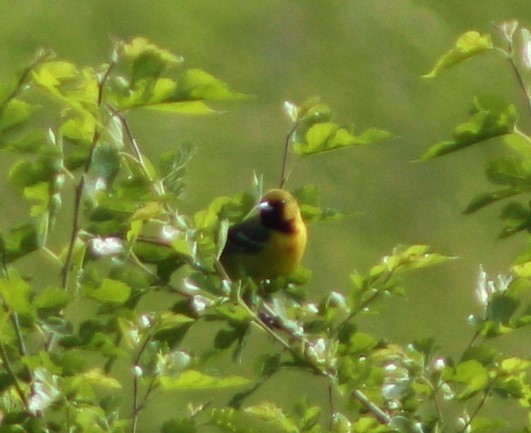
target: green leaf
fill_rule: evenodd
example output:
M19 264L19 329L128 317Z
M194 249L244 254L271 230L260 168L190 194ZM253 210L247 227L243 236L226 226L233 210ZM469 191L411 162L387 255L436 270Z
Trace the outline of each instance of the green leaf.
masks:
M244 409L245 412L255 416L266 423L277 427L281 432L290 433L297 433L300 431L295 421L283 413L281 409L277 407L274 403L261 403L263 404L248 407Z
M116 379L106 374L100 369L95 368L85 372L79 373L73 377L71 382L69 384L69 388L74 391L87 385L94 386L104 389L113 390L117 390L122 388L121 383Z
M17 99L12 99L5 105L0 106L0 131L4 131L21 125L25 123L39 107L24 101Z
M507 198L512 197L521 193L522 191L512 188L504 189L488 193L482 193L473 198L464 211L465 214L469 214L475 212L488 205Z
M501 218L505 224L500 236L503 237L501 238L510 236L520 231L524 230L531 231L531 209L517 202L511 202L502 210Z
M454 47L440 58L435 67L428 73L422 76L425 78L434 78L442 72L474 56L493 49L491 38L489 34L482 35L475 31L468 31L461 35L457 40Z
M339 210L328 208L322 208L319 188L315 185L307 185L292 192L298 201L303 219L308 224L315 223L323 221L340 219L348 216Z
M1 252L6 263L10 263L17 259L34 251L40 247L42 240L37 229L38 228L36 222L30 222L28 223L23 223L13 228L9 231L9 235L5 238L3 248Z
M467 399L478 392L483 390L487 387L489 383L488 370L479 362L475 360L468 360L459 363L451 374L447 378L466 385L465 389L459 394L458 398L461 400Z
M170 100L166 102L161 102L145 104L147 109L166 112L170 112L175 114L192 115L203 115L215 113L216 112L203 101L179 101L173 102Z
M128 300L131 293L131 288L126 284L120 281L105 278L101 283L99 287L95 288L87 288L85 291L85 295L95 300L103 303L122 304Z
M240 376L232 375L221 378L216 377L202 373L196 370L186 370L178 378L168 377L160 377L160 383L163 389L170 390L190 390L213 389L220 389L245 385L249 384L251 381Z
M421 160L427 160L453 152L483 141L496 137L502 136L513 132L517 116L516 108L512 104L502 106L499 102L491 98L475 98L473 102L472 116L470 120L457 126L454 132L454 139L442 142L432 147L420 157Z
M303 141L294 143L293 146L295 153L301 156L306 156L330 151L357 145L367 145L387 139L392 136L389 132L377 129L370 129L365 131L360 135L356 136L348 129L332 122L324 122L312 125L308 130Z
M61 126L59 130L61 135L74 141L84 143L87 145L87 149L79 149L78 152L82 151L83 152L82 156L83 160L77 164L82 166L89 154L88 147L93 139L97 123L96 118L91 114L85 111L77 111L74 115L65 121Z
M504 292L502 293L496 293L491 296L486 310L486 319L500 324L508 325L513 315L516 311L521 302L518 299Z
M417 269L420 269L446 262L455 258L454 257L442 255L442 254L429 252L430 247L426 245L414 245L412 246L400 247L396 248L392 255L385 258L384 263L387 268L396 272L405 272Z
M32 217L44 214L48 211L48 206L50 199L49 191L51 186L46 182L42 182L34 185L28 186L24 188L24 197L29 200L40 202L37 204L32 206L31 209L30 214Z
M34 302L35 307L40 310L60 310L65 307L68 303L70 299L69 293L62 289L54 287L47 287L35 297Z
M197 433L197 427L195 423L193 418L187 418L174 418L167 421L162 425L161 429L161 433Z
M11 181L16 185L21 187L25 187L37 184L43 182L49 182L60 168L60 162L55 156L41 156L35 161L27 160L23 159L14 164L11 169L9 175Z
M119 172L121 167L121 160L118 148L108 143L101 143L96 146L92 155L92 160L90 178L92 179L100 185L104 182L105 187L109 188Z
M33 304L30 299L31 293L31 286L24 280L16 269L12 268L8 270L7 278L0 279L0 295L4 304L5 304L9 311L29 316L33 316L35 312Z
M157 46L146 39L141 37L137 37L130 42L123 45L123 54L125 58L132 62L132 73L131 86L134 87L139 81L144 80L155 79L159 77L164 70L172 66L182 63L183 58Z
M178 81L178 85L175 94L175 100L203 100L218 101L235 99L239 99L246 96L245 94L233 91L226 83L206 72L199 69L191 69L183 72Z
M75 64L64 61L51 61L42 63L32 71L32 79L34 83L55 95L59 95L58 89L64 82L71 81L78 77L79 73Z
M175 196L179 196L182 192L185 185L183 180L186 170L188 164L192 158L195 152L195 147L188 143L184 143L175 151L167 152L161 155L159 162L160 172L164 186Z
M509 425L508 420L494 419L489 419L481 417L475 417L471 420L470 427L470 431L476 433L491 433L498 432L506 430Z
M506 185L513 188L531 189L531 159L524 159L519 156L504 156L489 161L486 172L488 180L493 184Z
M377 345L378 341L374 337L369 334L361 332L356 332L351 335L348 344L348 354L362 353L366 353L372 349Z

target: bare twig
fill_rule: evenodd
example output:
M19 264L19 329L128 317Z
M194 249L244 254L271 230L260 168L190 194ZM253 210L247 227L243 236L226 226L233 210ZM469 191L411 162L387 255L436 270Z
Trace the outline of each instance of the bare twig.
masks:
M298 120L293 126L287 135L284 145L284 151L282 167L279 188L283 188L285 183L287 179L286 171L287 169L287 165L289 150L290 143L293 136L299 124Z
M15 86L11 92L7 96L0 104L0 106L4 106L10 101L15 98L22 88L27 81L29 76L32 71L38 64L43 62L50 58L53 54L53 52L49 50L41 52L32 63L28 67L24 69Z
M82 199L84 193L87 177L92 164L94 152L101 136L101 129L97 124L94 130L89 155L87 156L81 177L76 187L75 191L74 206L72 220L72 226L69 244L63 270L62 283L62 287L66 290L69 284L69 276L72 265L75 246L80 226L80 215ZM111 72L115 64L113 61L108 67L99 82L97 102L100 108L103 101L103 95L105 84L109 77Z

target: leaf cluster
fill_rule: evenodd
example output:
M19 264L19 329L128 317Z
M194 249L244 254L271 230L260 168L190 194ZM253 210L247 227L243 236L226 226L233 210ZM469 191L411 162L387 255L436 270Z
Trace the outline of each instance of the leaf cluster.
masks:
M489 341L530 325L531 310L520 300L529 289L529 271L526 261L514 267L515 276L496 286L482 273L477 287L483 310L470 319L472 341L457 360L443 355L433 337L402 345L377 338L359 326L359 316L378 313L388 300L405 293L408 274L452 259L423 245L401 246L365 272L351 272L349 286L340 291L322 287L322 299L306 300L303 289L312 276L305 268L288 278L261 282L228 280L219 262L229 224L243 219L256 204L263 186L257 178L249 192L215 198L209 206L191 215L180 212L180 200L185 184L186 167L194 149L178 143L175 150L151 162L136 139L127 116L133 110L147 109L190 115L215 113L214 104L245 97L205 71L185 68L183 59L142 38L116 43L109 62L95 67L82 67L53 57L52 53L40 53L12 84L4 86L0 94L0 149L16 159L6 175L28 209L0 237L1 274L0 283L0 428L9 432L138 432L144 424L166 433L212 431L249 432L436 432L448 428L447 414L456 404L460 409L461 431L494 431L502 423L477 416L486 400L494 396L510 400L515 406L530 407L531 391L528 380L529 360L516 356L506 356L489 346ZM328 106L316 98L299 105L285 104L294 124L285 145L300 157L378 141L391 135L374 128L355 136L351 128L336 123ZM263 392L265 384L296 372L323 391L319 395L293 396L292 407L284 407ZM511 109L492 115L489 106L477 102L479 116L461 133L471 143L483 134L500 134L514 118ZM308 224L341 216L340 212L322 208L318 188L308 184L295 191ZM43 256L52 276L46 283L30 278L21 262L41 263ZM176 395L180 402L174 413L151 415L158 402ZM150 308L145 300L161 294L168 308ZM199 346L191 336L201 328L208 329ZM244 358L255 366L249 374L239 364ZM250 350L251 345L265 341L261 351ZM229 369L222 361L232 355Z

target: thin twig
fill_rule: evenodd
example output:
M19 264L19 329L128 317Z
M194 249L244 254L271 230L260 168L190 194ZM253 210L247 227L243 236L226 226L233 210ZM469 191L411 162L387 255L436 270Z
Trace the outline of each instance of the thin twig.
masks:
M312 360L305 356L298 350L288 343L261 320L255 312L242 300L240 303L252 317L254 323L271 336L293 355L297 359L301 360L306 364L317 374L327 379L330 386L332 383L332 379L331 374L324 370ZM359 401L365 408L375 416L377 420L383 424L389 424L391 420L390 416L374 403L359 389L354 389L352 392L352 397ZM271 309L267 309L268 314L275 314ZM306 345L306 341L298 337L297 339L302 341ZM279 320L278 316L274 315ZM289 334L295 337L293 334Z
M0 104L0 106L4 106L10 101L17 96L17 95L26 82L31 72L38 64L47 60L54 53L50 50L42 52L26 69L24 69L15 86L11 92L7 96Z
M80 179L76 187L75 192L72 227L68 249L63 271L62 287L66 290L69 284L69 274L72 266L74 250L80 226L80 216L81 204L86 182L86 178L90 169L94 152L101 134L100 130L96 127L93 137L90 151L88 156Z
M531 96L526 84L525 80L522 74L515 61L514 56L514 42L511 35L511 37L505 37L507 44L507 51L500 50L505 54L507 59L516 78L518 84L522 92L524 99L524 103L528 112L528 113L531 118ZM501 29L497 26L498 30Z
M477 406L473 412L469 417L461 431L464 432L462 433L467 432L471 424L474 419L479 413L482 408L490 395L491 390L494 384L495 379L493 379L490 384L489 384L485 390L481 399Z
M286 171L289 151L289 146L292 138L300 122L296 121L291 129L287 135L284 145L284 151L282 167L279 188L282 189L287 179Z
M0 341L0 357L2 361L3 366L13 381L15 389L24 406L27 411L29 410L29 403L16 374L15 373L12 367L6 350L4 344Z
M383 410L370 400L367 397L362 391L358 389L354 389L352 392L353 399L354 398L360 402L383 424L388 425L391 421L391 417L386 413Z
M380 297L383 293L380 291L375 291L372 295L360 304L357 309L353 311L334 328L331 331L331 335L336 335L342 327L356 316L359 312L364 310L370 304ZM400 265L396 265L398 266L389 271L385 278L380 284L386 284L391 278Z
M96 125L94 130L89 155L87 156L81 177L76 187L75 192L74 205L72 221L72 228L65 262L63 270L62 283L62 287L66 290L69 284L69 276L72 265L75 246L80 226L80 215L82 198L84 193L87 177L92 164L94 152L101 136L100 126ZM98 86L98 98L97 96L98 105L101 109L105 84L109 77L111 72L115 64L114 62L110 64L100 80Z
M133 402L132 429L132 433L136 433L138 423L138 419L140 411L148 396L144 396L142 405L138 405L139 391L139 376L137 373L136 368L148 344L151 340L152 335L148 335L145 339L140 348L134 360L133 367Z

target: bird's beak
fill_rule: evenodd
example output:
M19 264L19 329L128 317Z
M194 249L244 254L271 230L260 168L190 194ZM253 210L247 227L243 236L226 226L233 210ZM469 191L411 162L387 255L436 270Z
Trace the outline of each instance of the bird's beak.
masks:
M258 203L256 207L257 209L262 210L270 208L271 206L267 201L263 201L263 202Z

